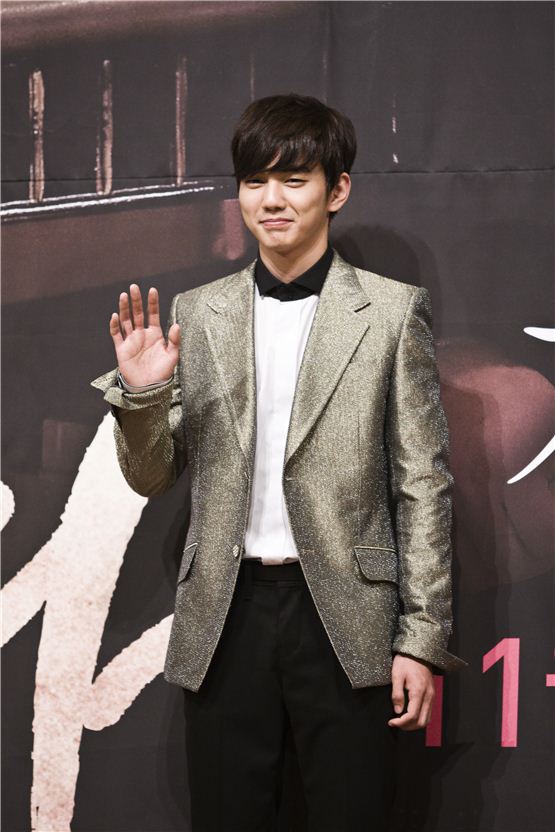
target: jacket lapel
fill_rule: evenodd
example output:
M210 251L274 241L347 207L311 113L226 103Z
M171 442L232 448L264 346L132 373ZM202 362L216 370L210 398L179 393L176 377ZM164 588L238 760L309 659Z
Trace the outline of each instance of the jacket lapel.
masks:
M370 304L371 300L360 284L355 269L335 253L321 292L298 375L285 451L284 468L297 451L330 398L355 350L369 325L369 320L358 312ZM251 471L253 470L256 436L256 373L254 345L254 262L233 275L210 295L207 302L214 313L204 326L218 373L219 381L233 418L238 439Z
M367 318L357 313L372 302L361 286L354 268L340 257L336 250L322 289L305 349L298 375L285 451L284 469L313 426L339 382L346 367L369 325Z
M254 340L254 271L256 260L242 270L221 281L216 281L214 288L207 301L209 308L205 331L218 373L219 381L232 416L238 440L249 467L248 471L253 471L256 434L256 374Z

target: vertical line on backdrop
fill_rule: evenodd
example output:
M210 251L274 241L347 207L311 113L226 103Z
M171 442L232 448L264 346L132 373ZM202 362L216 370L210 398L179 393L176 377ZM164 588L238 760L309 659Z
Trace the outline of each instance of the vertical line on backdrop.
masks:
M98 122L96 145L95 176L96 180L96 193L100 195L107 195L112 192L113 180L113 101L112 66L109 58L102 61L102 67L100 79L101 107Z
M176 178L175 184L182 185L186 175L186 117L188 90L187 59L185 55L179 57L175 75L176 83L175 93L176 99L175 118Z
M396 100L396 94L394 93L392 101L392 114L391 119L392 141L393 152L392 153L392 159L394 164L398 164L399 162L398 156L396 152L397 146L396 142L397 130L397 123Z
M255 97L255 62L254 53L251 48L249 56L249 86L250 102L254 101Z
M33 70L29 77L29 119L33 138L32 157L30 165L29 184L29 201L34 202L42 202L44 195L44 123L45 91L42 70Z
M321 86L321 98L323 102L327 104L328 98L329 63L329 58L331 47L331 25L330 16L332 12L331 4L326 4L324 18L324 33L323 31L324 47L322 50L322 62L321 67L322 71Z

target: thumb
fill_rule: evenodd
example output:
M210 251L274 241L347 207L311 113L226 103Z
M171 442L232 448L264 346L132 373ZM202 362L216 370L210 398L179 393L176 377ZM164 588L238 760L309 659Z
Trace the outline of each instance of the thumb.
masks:
M170 328L168 334L168 340L174 347L179 347L180 339L180 328L179 324L175 323Z

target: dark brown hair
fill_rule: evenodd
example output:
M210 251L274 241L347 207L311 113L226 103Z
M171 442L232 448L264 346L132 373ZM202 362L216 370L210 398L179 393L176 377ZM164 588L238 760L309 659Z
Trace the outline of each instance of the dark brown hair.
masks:
M244 111L236 127L231 143L235 179L238 189L242 180L268 169L273 159L278 156L277 163L271 167L272 171L291 171L310 170L320 162L325 174L328 196L337 183L342 172L350 173L357 151L355 129L350 119L313 97L291 93L261 98L252 102ZM335 215L330 211L330 219Z

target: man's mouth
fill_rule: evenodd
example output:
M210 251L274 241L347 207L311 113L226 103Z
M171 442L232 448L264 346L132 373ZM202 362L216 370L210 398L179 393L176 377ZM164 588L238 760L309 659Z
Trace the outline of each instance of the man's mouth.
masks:
M271 219L262 221L265 228L282 227L289 224L292 220L284 219Z

